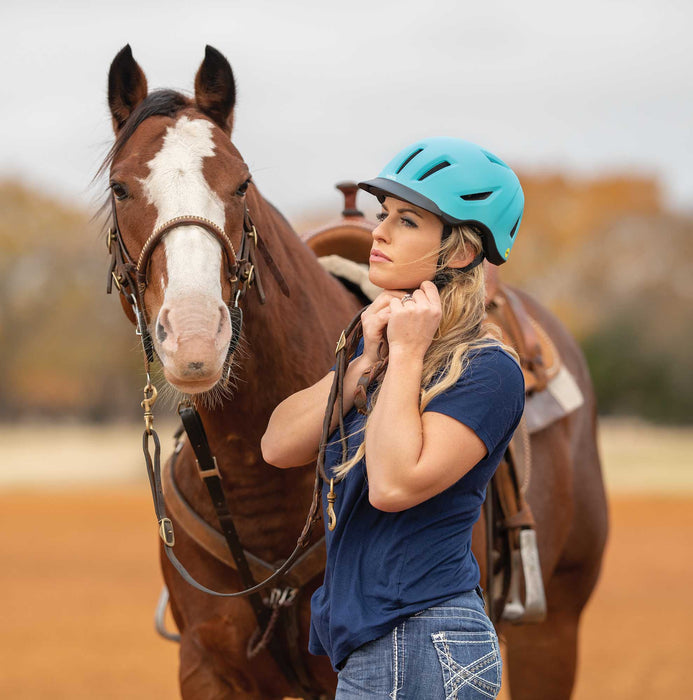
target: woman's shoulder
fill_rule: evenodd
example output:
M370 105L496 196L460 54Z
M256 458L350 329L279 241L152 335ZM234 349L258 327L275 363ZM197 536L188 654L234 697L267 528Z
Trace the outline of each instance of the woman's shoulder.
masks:
M464 379L465 374L479 373L486 369L516 377L517 379L521 379L524 385L524 376L519 362L510 352L499 343L490 343L479 347L471 349L468 354L469 364L467 371L463 373L460 379Z

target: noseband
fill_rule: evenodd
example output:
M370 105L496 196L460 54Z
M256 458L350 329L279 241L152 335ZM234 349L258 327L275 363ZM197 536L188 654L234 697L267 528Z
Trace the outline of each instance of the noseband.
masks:
M249 287L255 285L261 305L267 302L257 265L256 250L259 249L284 295L290 297L288 286L262 239L258 235L246 205L244 205L243 229L238 256L230 239L222 228L207 218L191 215L178 216L158 226L146 240L136 262L127 250L118 222L115 195L111 194L112 224L108 232L107 243L108 251L111 255L107 285L107 293L111 294L113 283L132 308L137 322L137 334L141 336L147 362L151 363L154 359L154 347L148 326L144 296L148 282L147 275L149 264L154 251L165 235L180 226L197 226L210 233L220 245L224 254L224 278L229 282L232 291L227 304L230 313L232 336L226 358L227 378L229 373L228 363L239 341L242 328L243 314L239 302Z

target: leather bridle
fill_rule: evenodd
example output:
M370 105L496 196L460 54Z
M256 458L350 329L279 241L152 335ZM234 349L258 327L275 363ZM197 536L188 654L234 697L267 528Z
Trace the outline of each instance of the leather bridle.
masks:
M225 279L229 282L232 291L227 303L230 313L232 336L225 363L227 367L226 380L229 374L229 362L241 335L243 316L239 303L249 287L255 286L261 305L267 301L257 264L256 253L259 249L284 295L290 297L290 292L287 284L264 242L258 235L247 207L244 202L243 229L238 256L229 237L221 227L207 218L193 215L182 215L169 220L158 226L146 240L136 262L127 249L118 222L115 194L111 193L112 223L107 236L108 251L111 255L106 293L110 294L114 283L120 293L131 306L136 319L137 333L141 336L147 364L154 361L154 348L148 325L144 296L148 281L148 267L154 251L165 235L180 226L195 226L203 229L212 235L222 247Z

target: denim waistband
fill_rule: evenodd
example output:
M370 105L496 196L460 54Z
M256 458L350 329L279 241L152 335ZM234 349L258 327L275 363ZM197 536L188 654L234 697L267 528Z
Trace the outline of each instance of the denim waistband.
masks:
M485 599L481 588L478 584L474 589L460 593L451 598L430 607L432 608L461 607L471 607L475 609L480 609L485 612Z

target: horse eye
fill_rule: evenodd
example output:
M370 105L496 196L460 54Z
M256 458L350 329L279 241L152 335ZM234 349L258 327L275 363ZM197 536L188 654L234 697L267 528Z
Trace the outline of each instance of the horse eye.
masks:
M117 200L122 200L128 197L128 191L125 186L120 183L116 182L112 182L110 186L113 193Z
M245 195L250 183L250 179L249 179L244 182L244 183L240 185L235 194L238 196L242 196Z

